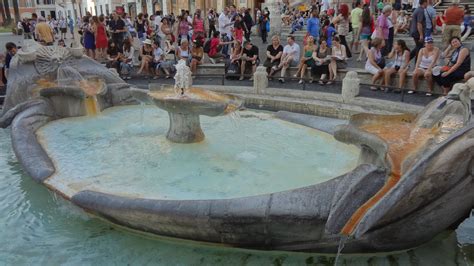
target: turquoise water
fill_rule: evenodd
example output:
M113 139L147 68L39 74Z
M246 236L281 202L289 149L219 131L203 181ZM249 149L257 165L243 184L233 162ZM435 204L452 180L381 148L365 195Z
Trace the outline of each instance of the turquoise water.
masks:
M336 141L331 135L306 127L276 119L271 114L248 111L241 112L241 117L236 119L227 116L217 117L201 117L202 128L206 135L205 141L193 144L182 144L172 143L165 138L169 122L168 114L154 106L125 106L106 109L100 116L62 119L48 124L38 131L42 144L55 163L57 173L46 182L69 196L86 189L128 196L159 199L208 199L242 197L268 193L302 187L322 182L343 174L356 167L359 149Z
M101 220L91 217L62 198L57 196L25 175L16 159L11 147L9 130L0 130L0 265L333 265L334 255L282 252L268 252L218 247L192 242L150 237L123 230ZM431 242L413 250L381 254L345 255L344 251L340 261L341 265L424 265L428 266L439 265L472 265L474 261L473 247L464 247L462 251L457 247L454 234L446 232Z

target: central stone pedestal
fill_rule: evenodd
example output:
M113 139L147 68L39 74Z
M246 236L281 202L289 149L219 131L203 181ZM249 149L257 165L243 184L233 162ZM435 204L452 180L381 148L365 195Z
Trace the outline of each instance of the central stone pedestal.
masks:
M203 141L205 137L200 125L200 120L199 115L193 114L187 114L168 112L170 123L169 129L167 135L167 139L173 142L180 143L194 143Z

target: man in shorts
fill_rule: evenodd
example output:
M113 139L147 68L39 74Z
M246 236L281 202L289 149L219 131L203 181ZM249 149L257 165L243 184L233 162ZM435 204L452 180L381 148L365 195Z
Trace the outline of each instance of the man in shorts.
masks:
M460 27L463 22L464 14L464 10L459 7L459 0L453 0L450 7L445 11L445 28L443 32L443 42L448 46L450 45L450 41L452 37L461 37L461 27Z
M281 78L278 80L282 83L286 82L285 81L284 79L286 71L289 67L294 67L298 65L300 58L300 49L299 45L295 42L294 36L290 36L286 39L288 44L284 47L280 65L275 69L273 67L272 70L276 71L280 69L281 69Z
M352 31L353 36L351 44L351 50L352 50L356 52L358 51L359 44L359 40L358 35L359 37L359 32L362 22L362 16L363 10L361 7L361 1L357 0L355 4L355 8L351 11L351 21L353 30Z

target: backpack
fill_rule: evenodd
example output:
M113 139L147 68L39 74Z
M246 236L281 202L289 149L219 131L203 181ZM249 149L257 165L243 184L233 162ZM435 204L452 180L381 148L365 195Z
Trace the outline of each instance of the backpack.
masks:
M211 48L211 39L208 39L205 43L203 47L204 54L205 53L209 53Z
M238 63L234 63L226 62L226 66L225 71L226 75L226 79L233 80L237 80L239 77L240 71L240 67Z

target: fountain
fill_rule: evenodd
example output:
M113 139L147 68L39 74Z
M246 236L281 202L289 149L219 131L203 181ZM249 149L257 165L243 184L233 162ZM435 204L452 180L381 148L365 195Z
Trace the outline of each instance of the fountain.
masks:
M20 163L31 177L87 211L115 223L138 230L165 236L258 249L335 252L344 248L344 252L388 251L410 248L426 242L467 216L474 205L473 182L474 127L471 117L469 93L474 87L474 78L465 84L457 84L447 97L438 98L417 114L378 115L374 114L356 114L348 122L324 123L330 135L314 129L322 118L304 116L291 123L275 118L273 114L245 111L240 114L239 127L245 134L235 131L231 120L221 117L242 108L244 102L238 97L193 87L188 68L180 61L174 87L148 91L133 88L114 73L86 57L73 57L66 49L37 47L36 52L26 51L27 59L18 56L11 69L9 89L0 123L2 127L10 126L13 148ZM132 126L140 119L140 129ZM208 141L202 141L206 131ZM143 103L138 107L129 105Z
M226 115L239 109L243 103L241 99L235 96L216 93L197 88L192 88L191 72L184 59L180 60L176 66L175 84L174 89L165 89L148 93L152 100L158 107L167 111L169 115L170 125L167 135L167 139L173 142L182 143L193 143L202 141L205 137L200 124L200 115L213 116L217 116Z

